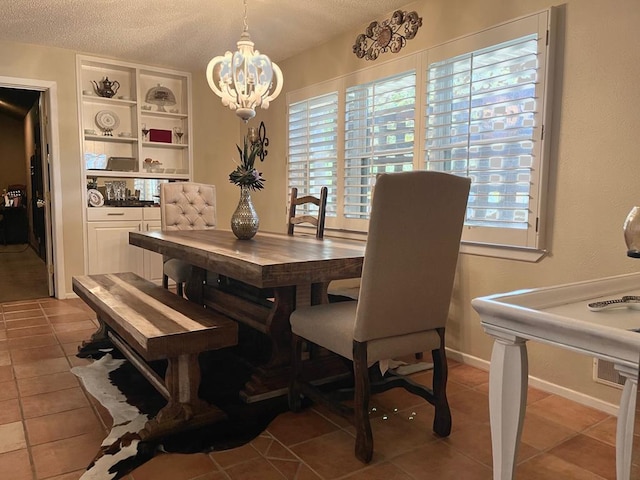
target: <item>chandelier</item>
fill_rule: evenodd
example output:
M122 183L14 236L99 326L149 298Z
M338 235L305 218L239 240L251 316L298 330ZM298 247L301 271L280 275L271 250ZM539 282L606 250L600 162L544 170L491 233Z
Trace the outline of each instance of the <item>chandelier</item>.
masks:
M209 85L213 92L221 98L223 105L235 110L237 115L246 122L255 116L255 110L258 106L267 110L269 103L277 97L282 89L283 79L281 69L265 55L256 50L248 32L247 19L247 0L244 0L244 28L239 41L237 43L237 51L233 54L228 50L224 56L217 56L210 61L206 70L206 77Z

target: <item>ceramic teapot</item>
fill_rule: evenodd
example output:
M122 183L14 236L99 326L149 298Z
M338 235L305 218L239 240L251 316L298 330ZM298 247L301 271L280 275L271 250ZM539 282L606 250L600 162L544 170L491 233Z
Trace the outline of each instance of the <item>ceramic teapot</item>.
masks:
M106 78L100 82L92 81L96 93L100 96L109 98L113 97L116 93L120 86L119 81L109 81L108 77L104 77Z

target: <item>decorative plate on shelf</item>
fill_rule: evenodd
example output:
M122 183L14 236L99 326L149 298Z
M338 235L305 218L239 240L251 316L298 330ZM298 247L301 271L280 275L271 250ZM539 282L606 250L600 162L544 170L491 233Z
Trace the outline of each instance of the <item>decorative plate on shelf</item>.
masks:
M120 120L116 113L108 110L102 110L97 113L95 119L97 126L103 130L110 131L114 130L119 126Z
M90 206L95 207L100 207L104 205L104 198L101 192L95 189L89 189L87 193L88 195L88 202Z

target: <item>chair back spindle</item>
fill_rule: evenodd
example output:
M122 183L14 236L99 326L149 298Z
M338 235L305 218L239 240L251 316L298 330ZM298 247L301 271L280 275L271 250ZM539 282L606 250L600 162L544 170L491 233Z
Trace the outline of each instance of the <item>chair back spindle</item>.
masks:
M288 222L288 235L294 235L294 226L303 223L310 223L316 227L316 238L323 238L325 222L327 197L328 191L327 187L322 187L320 193L320 197L309 195L298 197L298 191L296 187L291 188ZM318 212L317 216L306 214L296 215L296 207L305 205L306 204L312 204L318 206Z

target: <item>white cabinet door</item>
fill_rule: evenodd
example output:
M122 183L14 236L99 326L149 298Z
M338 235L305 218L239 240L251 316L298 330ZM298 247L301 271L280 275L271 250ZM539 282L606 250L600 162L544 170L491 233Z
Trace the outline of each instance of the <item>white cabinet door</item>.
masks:
M139 275L144 276L144 266L142 250L129 244L129 232L140 230L142 225L141 221L108 221L104 222L87 222L88 240L88 252L89 274L115 273L131 271Z
M160 254L143 249L144 277L158 284L161 283L163 272L163 258ZM161 222L159 221L147 221L143 222L143 231L157 231L161 230Z

